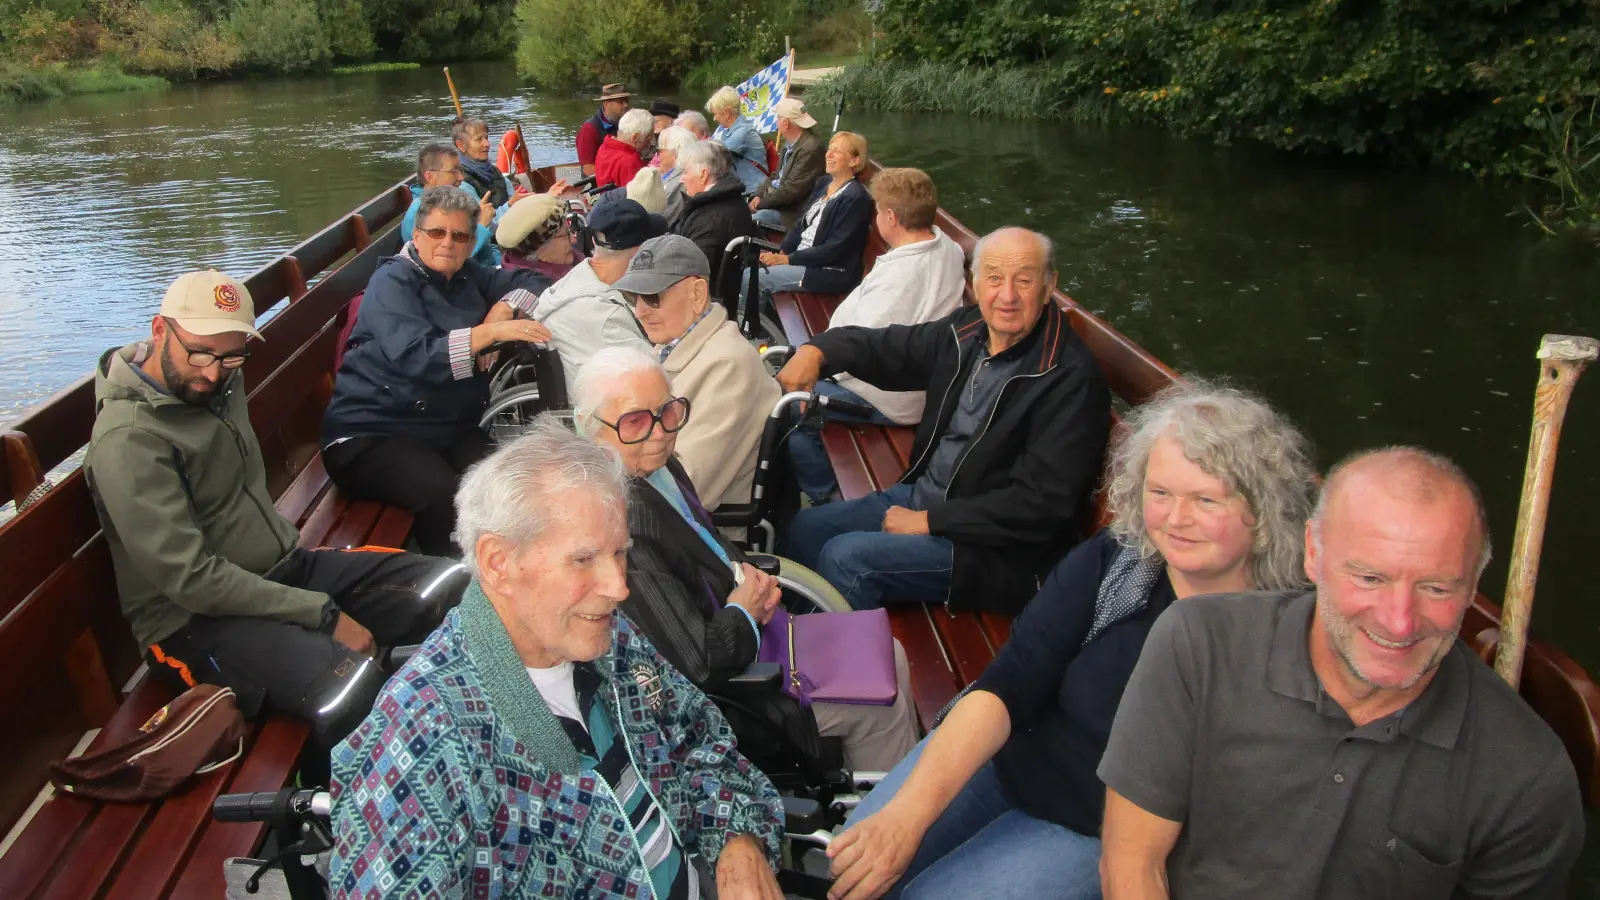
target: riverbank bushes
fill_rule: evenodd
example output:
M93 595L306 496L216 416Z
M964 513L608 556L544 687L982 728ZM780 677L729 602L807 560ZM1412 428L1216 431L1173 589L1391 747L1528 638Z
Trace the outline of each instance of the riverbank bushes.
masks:
M35 68L31 68L0 64L0 104L39 101L74 95L160 89L168 86L167 80L154 76L133 76L114 68L104 67L73 68L58 64Z
M0 0L0 59L15 70L47 71L52 66L153 75L176 79L243 74L325 71L340 63L361 63L376 59L470 59L507 55L517 36L512 24L515 0L131 0Z
M1183 133L1224 141L1251 139L1289 150L1398 158L1487 173L1524 172L1540 116L1586 107L1600 95L1600 28L1586 0L1467 0L1458 4L1427 0L1134 0L1004 0L990 5L960 0L883 0L879 54L890 64L852 69L843 81L853 101L886 109L948 108L952 112L1038 110L1048 115L1104 118L1110 116L1160 123ZM990 92L959 88L978 77L994 82ZM973 66L1003 67L979 76L967 69Z

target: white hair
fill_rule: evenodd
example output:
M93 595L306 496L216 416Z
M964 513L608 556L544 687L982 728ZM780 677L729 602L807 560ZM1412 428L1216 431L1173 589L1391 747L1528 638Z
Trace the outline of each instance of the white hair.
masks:
M486 534L498 535L520 550L534 543L544 535L559 494L576 489L589 489L624 515L626 507L626 473L618 456L567 429L554 415L543 414L524 432L466 471L455 497L457 520L453 537L463 553L463 562L476 577L476 543Z
M601 348L581 368L576 379L572 399L580 433L589 434L589 427L597 414L623 379L639 372L654 372L670 385L670 380L661 362L652 354L632 345L616 345Z
M713 141L698 141L678 152L677 160L679 168L686 173L693 171L706 173L712 182L723 177L731 167L728 151L721 145Z
M707 100L706 109L714 115L731 110L736 111L741 107L741 98L736 89L730 86L722 86Z
M1054 245L1050 238L1044 234L1016 226L1008 226L994 230L980 238L973 249L971 271L976 274L980 265L983 255L992 240L1009 234L1022 233L1030 235L1038 241L1043 254L1045 271L1052 274L1056 272L1056 264L1054 252Z
M647 109L639 108L634 108L625 113L618 122L618 139L632 144L633 139L652 135L654 131L654 118Z
M660 150L676 153L701 140L694 132L683 126L675 124L663 130L657 138L657 145Z
M686 128L698 138L704 139L712 133L709 122L703 114L694 110L688 110L681 113L675 121L676 125Z

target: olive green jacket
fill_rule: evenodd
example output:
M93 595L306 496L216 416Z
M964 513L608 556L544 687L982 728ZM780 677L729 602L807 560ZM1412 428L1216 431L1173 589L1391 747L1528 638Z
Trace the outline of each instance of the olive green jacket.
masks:
M774 177L766 179L756 192L761 199L761 208L773 209L780 212L785 230L791 229L804 212L816 181L824 173L826 145L812 130L806 130L782 156L776 178L778 184L774 186Z
M187 623L193 615L266 617L314 628L321 626L331 604L328 595L279 584L262 577L294 549L299 536L294 525L277 512L267 491L262 452L250 425L242 374L234 371L208 407L189 404L156 387L134 367L148 347L138 343L102 355L95 377L96 416L84 466L111 552L122 609L142 647L157 643Z

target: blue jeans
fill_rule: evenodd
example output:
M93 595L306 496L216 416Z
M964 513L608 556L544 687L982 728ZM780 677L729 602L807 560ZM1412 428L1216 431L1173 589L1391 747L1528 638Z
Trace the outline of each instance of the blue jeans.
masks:
M948 539L926 535L885 534L882 530L883 517L891 506L911 507L912 485L898 484L858 499L803 509L794 517L781 544L780 554L816 571L838 589L854 609L876 609L888 602L942 604L949 596L954 547Z
M772 293L795 291L800 289L805 270L805 266L793 265L776 265L759 270L759 287L765 291Z
M838 486L818 428L806 424L795 429L789 434L787 447L790 462L800 487L816 506L825 503ZM872 414L864 418L851 413L828 409L823 413L826 421L891 425L895 423L874 409ZM822 380L816 383L814 390L819 395L844 399L872 406L858 395L835 382Z
M777 231L785 231L782 222L782 213L776 209L762 208L754 212L752 218L757 225Z
M1099 900L1101 893L1099 870L1101 840L1031 816L1019 809L989 763L977 771L926 833L909 867L883 900L939 900L982 897L1003 900L1044 897L1066 900ZM924 738L848 816L847 827L882 809L909 776L930 738Z

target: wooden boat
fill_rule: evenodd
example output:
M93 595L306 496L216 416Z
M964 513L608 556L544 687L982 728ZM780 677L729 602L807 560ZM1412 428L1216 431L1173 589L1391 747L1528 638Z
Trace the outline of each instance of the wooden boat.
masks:
M0 502L34 496L0 531L0 714L11 726L0 733L0 834L12 830L12 841L0 848L0 897L216 897L222 894L220 859L256 851L264 826L212 822L209 803L220 793L283 788L301 763L307 728L279 717L254 725L246 756L159 803L110 805L62 795L39 801L48 762L81 747L124 739L172 695L143 675L138 649L119 611L109 557L83 473L75 467L46 484L45 474L74 458L88 442L94 415L92 379L88 375L31 410L1 435ZM410 527L404 510L348 500L329 484L318 454L318 424L332 387L335 343L353 297L363 290L379 259L399 250L398 222L411 200L409 179L383 192L246 279L258 310L288 302L266 322L243 373L277 506L301 528L303 545L399 544ZM1005 618L921 608L896 610L894 627L912 659L915 698L925 722L985 665L1010 632ZM1521 693L1561 736L1577 768L1587 803L1600 806L1600 691L1587 673L1556 646L1534 639L1529 648ZM1094 355L1120 405L1138 405L1179 375L1059 291L1055 298ZM910 435L901 430L830 427L823 433L847 497L893 480L905 469ZM822 329L840 297L782 295L779 314L792 340ZM1498 607L1480 593L1467 616L1463 635L1479 653L1490 654L1497 638ZM941 209L937 224L970 253L978 237ZM561 176L576 180L575 167L546 167L531 176L540 190ZM867 263L887 248L874 233Z

